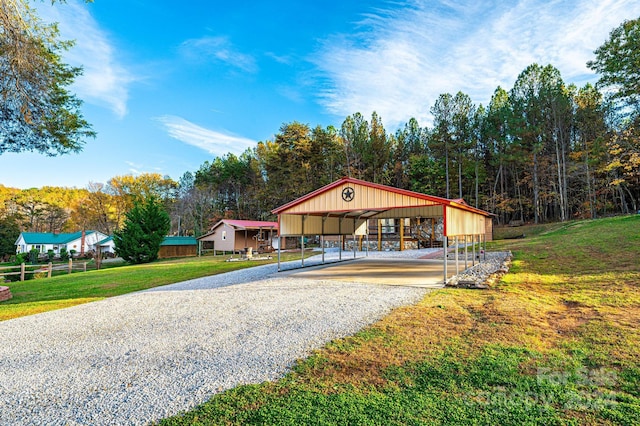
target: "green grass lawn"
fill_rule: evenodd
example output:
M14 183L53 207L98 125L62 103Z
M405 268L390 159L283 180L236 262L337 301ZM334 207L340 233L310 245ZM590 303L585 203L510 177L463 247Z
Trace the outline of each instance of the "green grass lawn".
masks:
M208 424L363 424L541 425L640 425L640 216L622 217L516 229L527 238L492 242L492 249L511 249L515 256L511 271L489 290L442 289L428 294L419 304L400 308L354 336L333 342L297 364L292 372L279 381L238 387L220 394L193 411L160 422L165 425Z
M277 261L277 257L274 253L271 260L260 260L225 262L230 256L215 256L194 257L160 261L147 264L116 267L109 267L105 269L69 274L63 272L49 279L45 278L35 279L7 284L10 288L13 298L0 304L0 321L27 315L68 307L109 297L182 281L222 273ZM284 252L281 261L299 259L301 254ZM304 255L314 254L310 252Z

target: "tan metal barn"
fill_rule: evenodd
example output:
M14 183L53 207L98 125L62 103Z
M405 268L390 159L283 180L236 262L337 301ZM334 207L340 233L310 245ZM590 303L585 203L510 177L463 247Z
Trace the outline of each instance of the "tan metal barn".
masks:
M429 218L442 219L444 224L443 240L443 249L446 254L450 242L464 239L465 243L482 243L491 239L492 224L492 215L485 211L469 206L461 200L452 200L373 183L349 177L345 177L273 210L278 216L279 238L286 236L311 236L318 235L322 238L327 235L350 236L354 238L367 235L367 221L379 219ZM447 276L447 262L443 262L444 282Z

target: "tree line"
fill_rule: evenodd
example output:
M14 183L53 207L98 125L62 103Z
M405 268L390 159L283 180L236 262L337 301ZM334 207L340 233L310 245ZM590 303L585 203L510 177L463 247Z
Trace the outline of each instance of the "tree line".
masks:
M539 222L585 218L638 211L640 199L640 76L637 64L640 60L640 20L636 19L616 28L588 65L602 76L598 84L579 87L564 81L557 67L532 64L523 70L509 89L497 87L488 105L476 105L467 93L442 93L430 108L433 120L429 126L412 118L391 133L384 128L381 117L374 111L369 118L358 112L346 117L339 127L304 124L296 121L283 124L273 138L260 142L240 155L230 153L203 163L198 170L186 172L178 181L156 174L113 177L107 184L92 183L85 189L40 188L21 191L0 186L0 219L23 231L50 232L65 230L94 229L109 234L122 227L125 213L137 202L152 196L162 201L171 218L172 235L200 235L221 218L273 220L270 210L344 176L449 198L464 198L468 204L493 212L500 224L515 220Z

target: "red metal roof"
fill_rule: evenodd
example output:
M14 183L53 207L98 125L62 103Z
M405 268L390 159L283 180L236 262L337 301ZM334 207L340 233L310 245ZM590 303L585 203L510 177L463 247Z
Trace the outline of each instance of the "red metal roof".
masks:
M199 239L203 238L215 233L215 229L224 223L229 225L237 229L250 229L254 230L263 229L267 229L272 228L276 230L278 229L278 223L269 221L257 221L243 220L223 219L218 222L206 233L196 238Z
M347 183L356 184L391 192L398 194L405 195L438 203L438 204L447 205L487 216L492 215L485 211L469 206L461 199L455 200L434 196L397 188L385 185L373 183L349 177L344 177L301 197L279 207L271 211L275 214L280 214L290 208L306 201L343 184Z
M269 221L258 221L242 220L224 219L219 222L225 223L237 228L246 229L274 228L278 229L278 223Z

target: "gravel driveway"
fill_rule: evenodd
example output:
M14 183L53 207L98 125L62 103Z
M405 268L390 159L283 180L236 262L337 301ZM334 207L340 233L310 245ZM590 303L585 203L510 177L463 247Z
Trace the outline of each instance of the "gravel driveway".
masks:
M40 424L144 424L191 408L207 400L215 393L246 383L256 383L281 377L296 361L333 339L352 334L388 313L392 308L417 302L428 290L416 288L309 280L273 275L275 264L190 281L56 311L0 322L0 425Z

